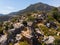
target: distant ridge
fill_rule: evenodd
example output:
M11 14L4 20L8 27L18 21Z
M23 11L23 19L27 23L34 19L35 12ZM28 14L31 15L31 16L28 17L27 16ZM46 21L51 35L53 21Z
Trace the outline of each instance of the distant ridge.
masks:
M38 11L46 11L47 12L54 8L54 7L47 4L46 4L39 2L40 3L32 4L25 9L21 10L17 12L14 12L7 15L18 15L29 12Z
M5 14L0 14L0 16L3 16Z
M43 11L48 12L54 8L56 7L52 6L51 6L47 4L39 2L39 3L32 4L25 9L17 11L18 12L13 12L8 14L5 16L6 15L2 16L4 14L0 14L0 21L5 21L12 17L13 16L15 16L27 13L29 12L30 13L36 11ZM59 10L60 12L60 7L57 7Z

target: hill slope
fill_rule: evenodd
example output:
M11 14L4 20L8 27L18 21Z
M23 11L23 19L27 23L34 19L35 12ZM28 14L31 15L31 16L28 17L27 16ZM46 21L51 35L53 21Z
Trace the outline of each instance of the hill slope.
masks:
M38 11L46 11L47 12L54 8L54 7L47 4L42 3L40 2L41 3L32 4L25 9L19 11L14 13L15 12L8 14L11 15L16 15L19 14L17 15L29 12Z
M30 13L35 11L44 11L47 12L54 8L54 7L47 4L41 3L41 2L35 4L32 4L25 9L21 10L17 12L12 12L12 13L10 13L7 15L14 16L14 15L21 15L21 14L24 14L29 12ZM8 18L6 18L6 16L2 16L2 17L0 17L0 21L6 21L6 19L8 20L9 19L9 16L7 16ZM2 18L3 17L3 18Z

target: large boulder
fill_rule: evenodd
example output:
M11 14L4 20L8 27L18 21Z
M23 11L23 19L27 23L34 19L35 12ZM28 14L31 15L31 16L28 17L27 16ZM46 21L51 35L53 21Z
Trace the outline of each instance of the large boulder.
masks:
M47 36L49 37L44 37L44 41L43 39L44 43L49 44L53 44L55 39L53 36Z
M57 30L58 26L53 22L47 22L45 23L46 27L51 28L51 27Z
M27 26L26 30L21 31L21 34L25 37L30 39L31 37L32 39L32 32Z
M17 34L15 38L16 38L17 42L18 41L22 38L22 35L21 34Z
M33 22L32 21L28 21L27 24L28 26L32 26Z
M5 43L7 39L7 35L2 35L0 38L0 45L6 45L6 43Z
M14 28L18 28L24 25L19 22L14 24L13 23Z

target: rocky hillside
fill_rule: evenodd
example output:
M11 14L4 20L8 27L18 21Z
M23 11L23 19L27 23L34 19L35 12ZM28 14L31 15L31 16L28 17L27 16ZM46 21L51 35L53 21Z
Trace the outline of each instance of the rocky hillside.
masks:
M0 45L60 45L60 14L58 9L56 8L54 8L51 10L51 6L49 7L50 9L48 10L46 9L48 9L47 6L50 6L45 4L41 5L43 3L38 3L36 4L31 5L33 6L28 7L28 10L27 8L24 10L26 10L26 11L23 11L21 12L24 12L25 15L19 15L22 13L19 14L20 13L17 14L16 12L16 17L14 14L13 18L8 17L8 16L7 14L7 19L10 19L8 21L0 22ZM35 11L37 9L41 11L31 12L32 8L31 10L30 7L35 9L32 9ZM42 5L47 5L45 7ZM38 9L40 8L40 5L42 9ZM2 19L0 20L4 19L5 21L5 19L1 17ZM28 11L30 12L28 12L26 14L26 12L27 11ZM49 12L46 13L46 11L49 11Z
M7 21L9 18L9 16L11 17L11 16L16 15L21 15L22 14L23 15L29 12L29 13L33 12L42 11L46 11L46 12L51 10L53 7L54 9L54 7L40 2L40 3L33 4L29 6L25 9L21 10L17 12L13 12L8 14L5 16L5 14L3 17L3 14L0 14L1 16L0 17L0 21ZM9 15L8 17L7 15L8 15Z
M50 17L48 13L48 15L44 13L38 14L40 13L34 13L30 15L24 15L15 17L8 21L6 21L2 23L0 23L0 45L44 45L42 44L47 45L55 45L58 44L56 45L60 44L59 41L60 43L60 23L53 18L52 18L50 14ZM54 20L51 20L52 19Z

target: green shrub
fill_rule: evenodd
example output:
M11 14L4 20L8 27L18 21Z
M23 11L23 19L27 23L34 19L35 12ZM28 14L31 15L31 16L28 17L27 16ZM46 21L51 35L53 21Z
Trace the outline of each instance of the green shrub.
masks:
M4 28L2 27L0 27L0 33L3 32Z
M28 41L24 41L19 43L21 45L30 45L26 42Z
M56 30L59 31L60 31L60 27Z
M40 26L41 30L43 31L45 35L47 35L49 30L48 28L44 26Z
M11 43L9 43L9 45L14 45Z
M54 21L55 20L50 14L48 17L49 22L50 21Z
M52 36L56 35L56 32L54 32L54 29L50 29L45 26L40 26L41 30L43 31L46 36L52 35ZM50 32L50 30L51 30L51 31Z
M29 16L28 19L28 21L34 21L35 18L31 16Z

